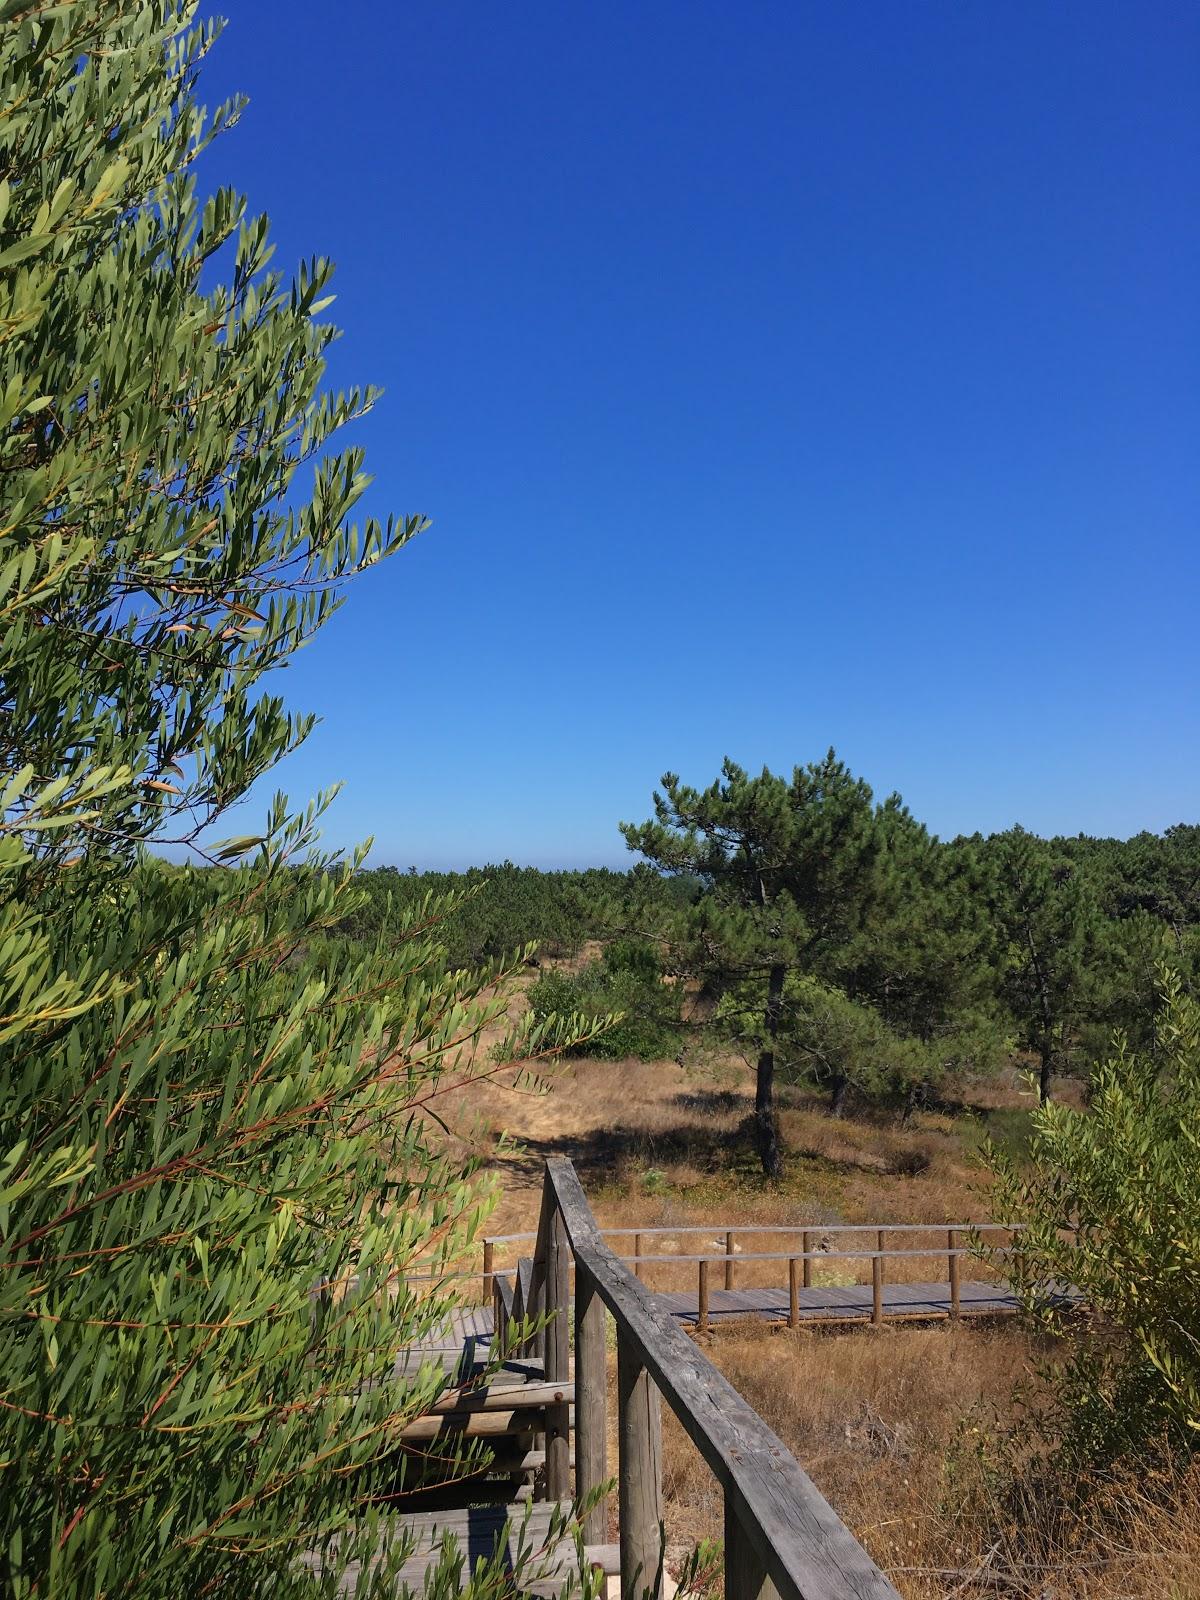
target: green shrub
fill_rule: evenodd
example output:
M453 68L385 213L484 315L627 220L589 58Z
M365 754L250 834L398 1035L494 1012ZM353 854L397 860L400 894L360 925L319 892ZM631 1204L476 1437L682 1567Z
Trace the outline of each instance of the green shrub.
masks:
M1035 1111L1027 1168L993 1147L987 1158L996 1178L995 1215L1025 1223L1013 1253L1002 1263L1028 1312L1049 1332L1074 1331L1068 1356L1053 1376L1062 1411L1058 1424L1064 1450L1079 1460L1110 1459L1164 1437L1189 1452L1200 1445L1200 1011L1173 973L1165 973L1155 1053L1135 1051L1118 1037L1111 1057L1092 1072L1090 1106L1082 1112L1052 1103ZM1054 1291L1067 1283L1078 1289L1087 1316L1078 1315Z
M650 1061L677 1054L681 1040L679 991L664 982L653 946L618 940L615 957L610 961L608 953L573 976L557 970L545 971L529 992L530 1009L538 1025L555 1016L578 1016L584 1024L609 1015L617 1019L601 1032L575 1048L575 1052L615 1059L633 1056Z

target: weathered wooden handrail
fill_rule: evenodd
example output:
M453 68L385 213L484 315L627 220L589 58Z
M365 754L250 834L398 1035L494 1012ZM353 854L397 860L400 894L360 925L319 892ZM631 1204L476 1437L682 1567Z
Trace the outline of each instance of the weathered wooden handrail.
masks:
M576 1494L596 1491L606 1478L604 1310L611 1312L617 1328L619 1420L619 1492L622 1600L658 1599L662 1592L663 1556L660 1396L664 1396L723 1489L725 1504L725 1593L732 1600L896 1600L896 1592L777 1437L606 1245L570 1161L553 1157L547 1162L541 1221L525 1295L519 1281L513 1305L549 1314L542 1340L546 1381L564 1380L569 1283L567 1253L573 1254L575 1270ZM594 1512L584 1537L604 1524ZM547 1450L548 1493L552 1454Z
M798 1234L804 1232L823 1235L842 1233L872 1233L881 1226L894 1233L934 1233L951 1227L959 1231L997 1232L1017 1232L1025 1229L1026 1224L983 1221L960 1222L898 1223L872 1221L858 1224L762 1224L751 1222L737 1224L731 1229L720 1223L631 1227L627 1228L597 1228L602 1238L673 1236L689 1234L707 1234L711 1236L725 1232L760 1234ZM537 1238L535 1231L510 1234L486 1236L485 1244L529 1243Z

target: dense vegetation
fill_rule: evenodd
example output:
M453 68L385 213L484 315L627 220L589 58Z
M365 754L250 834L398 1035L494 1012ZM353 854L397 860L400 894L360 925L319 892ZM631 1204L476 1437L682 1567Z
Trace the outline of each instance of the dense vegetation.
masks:
M377 1492L397 1485L399 1428L427 1405L437 1381L390 1381L395 1347L440 1313L438 1296L418 1303L401 1287L413 1259L442 1260L475 1229L481 1205L464 1172L425 1138L413 1111L489 1069L471 1044L503 1008L444 958L436 927L460 912L453 893L396 914L383 938L323 947L319 969L307 952L360 905L356 855L339 861L314 848L322 801L295 815L280 797L258 834L205 850L222 868L168 867L148 852L149 841L193 841L303 738L309 725L261 686L327 618L345 581L398 549L421 522L357 526L347 520L366 483L359 452L326 446L374 397L321 391L329 264L314 259L291 282L270 269L267 225L228 190L200 201L189 169L236 107L206 121L195 100L196 69L215 38L182 0L144 7L89 0L69 6L4 6L0 52L0 874L0 1586L10 1596L330 1595L362 1554L361 1592L393 1593L399 1544L384 1550ZM482 1577L464 1593L507 1593L507 1579ZM323 1577L304 1571L301 1551L323 1561Z
M1037 1071L1043 1100L1064 1074L1083 1078L1107 1054L1114 1028L1153 1056L1159 1047L1156 1018L1163 962L1189 987L1200 970L1200 826L1184 825L1130 839L1039 838L1021 829L939 842L893 795L882 802L832 754L783 778L767 772L752 778L730 762L712 787L698 792L668 773L653 823L624 829L629 844L649 859L629 871L541 872L508 864L456 874L363 871L363 905L339 924L342 936L382 935L435 894L469 892L440 935L450 965L498 958L534 943L551 966L530 993L539 1018L564 1009L595 1017L618 1011L623 1020L589 1048L611 1055L670 1056L698 1032L744 1050L757 1063L757 1143L768 1171L779 1172L772 1093L776 1074L826 1087L835 1115L855 1096L909 1107L949 1089L965 1073L986 1074L1022 1054ZM613 947L576 970L561 970L556 958L575 958L589 939Z
M1026 1163L993 1151L997 1211L1027 1222L1004 1268L1036 1322L1054 1334L1069 1326L1073 1335L1055 1382L1064 1417L1056 1419L1070 1468L1158 1446L1189 1451L1200 1446L1200 1080L1200 1009L1175 977L1166 977L1153 1048L1118 1038L1115 1049L1093 1068L1087 1112L1047 1103L1035 1116L1033 1145ZM1085 1320L1055 1292L1063 1284L1075 1285L1090 1310Z

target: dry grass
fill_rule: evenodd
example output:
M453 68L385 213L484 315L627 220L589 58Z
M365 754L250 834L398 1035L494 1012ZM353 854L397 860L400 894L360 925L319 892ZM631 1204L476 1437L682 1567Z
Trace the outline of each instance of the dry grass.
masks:
M945 1461L953 1445L968 1447L991 1416L1010 1407L1014 1385L1030 1376L1030 1346L1018 1330L945 1325L934 1328L899 1327L843 1335L770 1333L759 1327L723 1332L708 1345L710 1357L795 1454L815 1482L883 1567L895 1573L903 1594L915 1596L942 1592L897 1570L920 1565L945 1566L958 1547L953 1515L954 1483ZM686 1539L720 1536L721 1499L703 1462L672 1417L665 1428L666 1485L671 1536Z
M996 1423L1013 1421L1015 1389L1036 1406L1040 1386L1034 1369L1044 1355L1016 1326L964 1325L832 1333L770 1333L759 1324L724 1332L707 1345L711 1359L776 1431L907 1600L982 1600L999 1594L1034 1600L1200 1600L1200 1469L1157 1472L1098 1486L1082 1507L1051 1517L1050 1499L1028 1498L1020 1511L1013 1506L997 1448ZM663 1420L668 1536L681 1543L722 1536L721 1495L702 1460L668 1411Z
M788 1156L785 1180L777 1186L763 1186L745 1127L752 1103L743 1063L706 1063L702 1073L668 1062L580 1060L558 1067L546 1094L517 1093L493 1083L472 1091L470 1109L471 1146L501 1183L501 1200L487 1230L496 1234L530 1231L536 1226L543 1160L552 1153L573 1159L601 1225L608 1228L714 1228L712 1235L646 1238L644 1247L668 1259L646 1269L646 1282L660 1290L694 1288L697 1267L671 1263L669 1258L723 1248L723 1229L736 1228L739 1255L800 1248L799 1229L852 1224L929 1223L930 1231L917 1237L891 1236L889 1249L930 1249L931 1255L888 1261L887 1274L892 1281L940 1281L946 1273L944 1224L987 1217L976 1123L941 1112L921 1111L902 1127L892 1111L833 1120L813 1093L783 1090L780 1127ZM832 1260L816 1270L816 1282L870 1282L869 1260L834 1260L836 1249L873 1249L874 1235L821 1235ZM736 1280L740 1286L784 1286L787 1275L785 1262L739 1261ZM756 1225L795 1228L793 1239L755 1232ZM1009 1111L1020 1116L1023 1102L1015 1093ZM497 1255L497 1266L521 1252ZM503 1146L519 1134L516 1148Z
M1200 1472L1107 1486L1092 1496L1090 1513L1054 1519L1037 1503L1016 1514L1006 1502L992 1449L996 1431L1014 1417L1014 1390L1023 1385L1036 1399L1036 1351L1017 1326L964 1323L833 1332L725 1325L705 1346L716 1364L785 1441L907 1600L994 1600L997 1595L1028 1600L1200 1600ZM692 1071L676 1062L582 1060L555 1069L547 1094L520 1092L492 1080L472 1087L454 1120L454 1137L494 1176L500 1196L488 1233L531 1231L536 1225L544 1157L563 1153L574 1161L602 1227L712 1228L706 1236L655 1237L664 1261L645 1269L649 1288L692 1288L697 1269L671 1257L724 1246L723 1228L735 1227L742 1255L784 1246L755 1225L821 1229L837 1224L962 1222L989 1215L984 1175L976 1157L985 1131L1019 1149L1030 1100L1018 1071L1005 1082L969 1086L963 1106L921 1111L902 1126L893 1113L862 1111L836 1122L813 1093L783 1091L780 1126L789 1157L783 1183L763 1185L744 1128L751 1106L748 1070L738 1061L706 1061ZM664 1417L668 1534L673 1545L721 1535L720 1493L670 1413ZM939 1279L946 1270L944 1256L887 1263L894 1280ZM738 1261L735 1280L741 1285L786 1284L785 1264ZM831 1261L815 1281L870 1281L870 1262ZM921 1240L944 1250L945 1233L932 1231ZM524 1251L497 1252L497 1266Z

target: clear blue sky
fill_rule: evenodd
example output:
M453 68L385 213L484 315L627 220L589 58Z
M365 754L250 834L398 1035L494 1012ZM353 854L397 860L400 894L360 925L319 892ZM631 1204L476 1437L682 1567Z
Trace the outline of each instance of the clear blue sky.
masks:
M281 263L320 251L339 261L335 381L378 381L388 393L361 433L376 480L369 508L430 514L431 532L355 588L342 613L278 685L323 725L277 776L295 801L344 778L326 839L376 838L374 861L439 867L503 858L549 866L628 861L615 823L643 817L664 768L705 783L724 755L786 771L834 746L882 794L894 789L940 834L1024 824L1041 832L1127 833L1200 817L1196 618L1200 443L1200 11L1191 0L735 4L730 0L608 0L602 5L225 0L230 23L203 80L209 104L238 87L252 98L242 123L207 160L205 180L236 183L272 218Z

